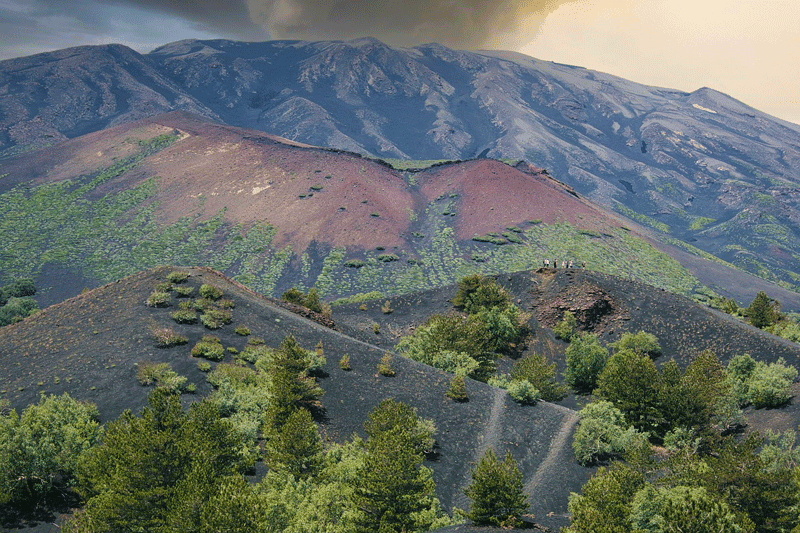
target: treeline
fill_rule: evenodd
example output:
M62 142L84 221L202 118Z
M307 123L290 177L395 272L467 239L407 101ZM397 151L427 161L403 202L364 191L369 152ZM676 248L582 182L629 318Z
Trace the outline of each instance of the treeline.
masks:
M769 364L755 360L748 354L737 355L725 367L710 350L697 355L683 372L673 359L657 367L654 360L662 355L658 340L646 332L626 333L616 342L602 347L596 336L576 331L574 319L568 313L555 329L558 336L570 342L566 352L565 381L577 391L589 395L592 401L580 410L581 420L572 440L576 459L584 465L603 465L578 494L572 494L568 506L573 520L567 532L776 532L800 531L800 469L800 449L795 449L795 433L740 436L743 425L742 407L770 408L784 405L791 399L791 388L798 371L782 360Z
M727 313L745 320L752 325L793 342L800 343L800 322L797 315L791 315L782 312L780 302L770 297L763 291L759 292L748 307L739 307L735 300L723 297L715 299L710 302L711 306L721 310Z

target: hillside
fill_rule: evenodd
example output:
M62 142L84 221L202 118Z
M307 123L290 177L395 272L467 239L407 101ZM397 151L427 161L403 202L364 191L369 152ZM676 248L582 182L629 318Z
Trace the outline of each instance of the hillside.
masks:
M108 284L51 307L15 325L0 329L0 360L7 371L0 380L1 395L19 409L38 399L39 395L68 393L76 398L97 403L103 421L111 420L127 408L137 412L145 405L149 389L137 383L136 366L149 361L170 363L173 369L197 385L197 398L211 391L189 350L204 335L215 334L225 347L243 349L248 339L233 332L236 326L245 325L267 345L277 347L286 335L292 335L308 350L322 342L327 363L321 383L325 391L321 423L325 436L339 442L361 430L367 414L381 399L391 397L416 407L420 416L432 419L437 427L436 457L426 463L434 470L438 496L448 510L469 505L461 491L469 482L469 466L490 445L500 453L511 450L520 465L536 520L553 525L565 524L566 500L570 491L577 491L592 472L573 461L569 438L577 420L573 410L543 402L531 407L514 403L504 391L468 379L469 403L456 403L445 397L450 375L397 356L391 364L397 375L390 378L377 375L376 367L386 350L358 340L293 313L210 270L197 268L181 268L191 275L186 285L197 290L202 283L217 285L234 304L232 324L210 332L199 324L177 326L168 314L177 308L178 298L173 294L171 307L153 308L145 305L148 296L175 268L161 267ZM159 349L150 333L153 326L170 326L188 338L188 344ZM352 370L345 373L337 364L344 353L350 354ZM196 397L185 394L187 403ZM232 360L229 352L223 361Z
M35 277L42 306L58 302L79 292L161 264L208 264L263 294L277 296L290 287L316 288L328 299L375 291L393 295L449 284L472 272L499 273L539 267L545 258L586 262L589 269L625 275L686 295L705 289L679 264L644 240L647 233L594 205L538 168L522 162L512 165L487 159L439 164L420 169L397 170L384 163L349 153L306 146L254 131L219 124L178 112L121 125L1 162L4 177L0 182L0 245L0 277L5 283L21 277ZM746 294L753 289L748 276L734 277L720 293ZM800 298L781 298L786 309L800 308Z
M710 88L702 88L690 93L642 85L592 70L547 62L513 53L456 51L434 44L407 49L390 47L371 38L346 42L310 42L278 41L259 43L190 40L167 44L144 56L119 45L82 47L0 62L0 150L7 156L130 120L178 109L302 142L378 156L405 159L469 159L482 156L531 160L584 196L653 229L659 239L695 253L709 253L755 275L796 290L800 239L798 224L800 126L775 119Z
M469 505L461 490L469 483L469 467L489 445L501 453L510 450L519 463L536 521L551 527L566 525L567 494L577 492L593 471L577 465L569 445L578 418L574 410L588 398L571 396L558 405L542 402L532 406L520 406L502 390L467 379L468 403L455 403L445 396L451 375L398 356L393 356L394 377L379 376L376 367L386 353L392 353L398 338L436 313L452 311L453 286L388 299L391 313L384 312L385 299L334 307L332 324L311 313L262 296L208 268L160 267L100 287L48 308L22 322L0 329L0 359L6 371L0 382L0 395L19 409L37 400L40 394L64 394L96 403L105 422L127 409L137 412L145 405L149 389L137 382L137 369L148 362L164 363L196 385L196 394L182 396L188 403L212 391L190 350L204 335L218 336L223 346L242 351L250 338L261 338L267 346L277 347L289 333L309 350L321 343L327 362L320 383L325 392L318 420L327 438L340 442L361 431L367 412L383 398L391 397L415 406L421 416L432 419L437 427L437 452L425 462L434 470L438 496L447 509ZM556 339L549 328L564 309L574 311L584 329L599 334L603 344L617 340L622 333L643 330L656 334L664 351L659 363L674 357L683 368L700 350L711 349L726 363L733 354L749 352L758 360L773 362L782 356L788 363L800 367L800 347L680 297L644 284L587 271L542 269L498 276L497 281L507 289L520 307L529 311L532 335L523 352L538 352L557 362L562 372L565 343ZM203 282L220 288L233 303L231 323L211 332L200 324L177 324L169 317L182 299L173 291L169 307L147 307L148 295L175 270L189 273L189 280L179 286L193 289L194 296ZM794 429L800 422L800 410L794 400L782 409L746 410L751 430ZM152 334L155 327L169 327L188 338L186 344L159 349ZM349 354L352 371L342 371L337 363L343 354ZM251 332L246 338L234 330L245 325ZM507 371L512 361L504 360L499 367ZM230 362L235 356L228 351L222 362Z

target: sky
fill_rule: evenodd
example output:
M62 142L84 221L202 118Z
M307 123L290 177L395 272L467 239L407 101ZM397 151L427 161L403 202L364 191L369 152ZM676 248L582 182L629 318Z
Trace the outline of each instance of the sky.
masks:
M371 35L391 45L410 46L433 42L464 50L489 49L515 50L537 58L599 70L640 83L688 91L709 86L775 116L800 125L800 0L403 0L39 0L0 0L0 60L78 45L120 43L144 53L169 42L189 38L206 39L221 38L252 41L275 39L349 39Z

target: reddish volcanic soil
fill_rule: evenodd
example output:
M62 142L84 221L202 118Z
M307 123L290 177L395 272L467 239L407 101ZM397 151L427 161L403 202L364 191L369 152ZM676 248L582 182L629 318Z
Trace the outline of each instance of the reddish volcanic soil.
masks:
M428 201L455 190L459 195L460 203L456 228L458 239L466 240L477 234L483 234L533 218L540 219L546 223L565 222L588 229L607 228L610 223L608 216L584 201L568 187L552 179L544 172L523 163L515 167L488 158L430 168L420 173L418 178L421 184L421 191Z

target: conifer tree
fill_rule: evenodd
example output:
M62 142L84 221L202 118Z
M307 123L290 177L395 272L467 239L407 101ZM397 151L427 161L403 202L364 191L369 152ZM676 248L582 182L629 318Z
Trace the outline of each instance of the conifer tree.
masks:
M521 524L521 515L529 509L523 489L522 477L517 464L508 451L502 463L497 458L492 448L488 448L472 472L472 483L463 491L472 501L469 511L464 515L474 523L480 525L486 524L504 527L513 527Z
M309 411L305 409L295 409L289 416L279 431L273 431L267 436L266 455L266 462L271 469L287 472L299 479L308 477L315 474L321 466L322 458L322 441L316 426Z
M432 438L430 432L421 426L414 409L402 403L387 398L371 412L365 426L367 434L365 461L357 479L353 499L358 512L355 522L355 531L364 533L425 531L438 518L431 510L438 509L438 501L434 496L435 487L431 470L422 465L424 450L430 447ZM419 523L418 517L427 517L432 523Z

